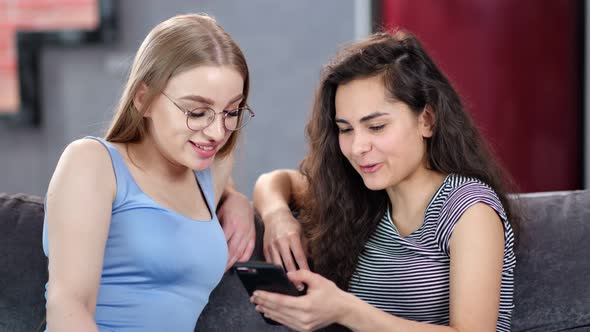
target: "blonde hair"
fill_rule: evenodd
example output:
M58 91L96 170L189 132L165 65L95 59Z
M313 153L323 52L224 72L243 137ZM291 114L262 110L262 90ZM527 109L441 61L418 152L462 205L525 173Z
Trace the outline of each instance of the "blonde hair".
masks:
M237 44L214 19L205 14L188 14L173 17L159 24L151 30L142 43L134 59L128 79L112 122L105 136L106 140L112 142L129 143L141 141L147 133L147 121L143 116L157 95L161 93L170 78L191 68L204 65L230 66L236 69L242 76L244 80L243 94L244 98L240 106L246 105L249 88L249 73L245 57ZM143 82L149 89L142 109L136 109L132 100ZM223 158L231 152L237 141L239 131L234 131L224 146L216 156Z

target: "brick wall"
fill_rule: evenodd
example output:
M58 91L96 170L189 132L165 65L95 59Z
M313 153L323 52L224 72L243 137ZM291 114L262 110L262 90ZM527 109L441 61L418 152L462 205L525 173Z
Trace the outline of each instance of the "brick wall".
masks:
M19 102L16 43L16 31L35 31L69 29L91 29L97 26L98 21L97 0L0 0L0 112L12 112L18 109Z

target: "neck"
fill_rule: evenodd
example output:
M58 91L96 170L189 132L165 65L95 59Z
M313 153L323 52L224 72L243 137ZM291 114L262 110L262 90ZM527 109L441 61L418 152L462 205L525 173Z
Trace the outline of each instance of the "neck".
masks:
M187 172L191 173L189 169L185 166L177 163L172 160L164 153L158 147L151 136L147 135L139 143L130 143L126 144L127 153L129 158L134 165L149 175L172 180L175 180L186 177Z
M392 211L392 216L394 223L398 228L402 228L415 230L422 224L427 206L434 195L443 182L446 175L441 173L426 169L425 167L421 167L409 177L403 180L396 185L387 189L386 190L393 208Z

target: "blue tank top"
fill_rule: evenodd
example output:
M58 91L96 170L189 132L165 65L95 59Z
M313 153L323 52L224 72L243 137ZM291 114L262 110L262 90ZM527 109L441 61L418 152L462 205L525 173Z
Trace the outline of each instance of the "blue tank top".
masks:
M217 285L223 276L228 256L227 242L215 213L214 187L210 169L194 172L211 213L212 220L194 220L162 206L143 193L133 178L118 150L110 143L100 138L88 137L102 143L110 154L117 184L117 192L112 207L112 217L105 250L103 267L96 305L95 319L100 332L130 332L193 331L198 317L207 303L211 292ZM48 242L46 224L44 222L43 237L43 251L48 255Z

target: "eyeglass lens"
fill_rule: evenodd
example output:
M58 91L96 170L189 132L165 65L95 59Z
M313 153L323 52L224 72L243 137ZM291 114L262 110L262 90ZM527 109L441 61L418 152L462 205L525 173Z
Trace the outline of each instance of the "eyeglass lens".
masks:
M202 109L197 109L192 111L187 114L187 124L190 129L195 130L200 130L210 125L214 121L216 113L213 109L204 108ZM245 107L223 113L224 119L224 124L227 130L236 130L242 128L247 123L251 116L249 110Z

